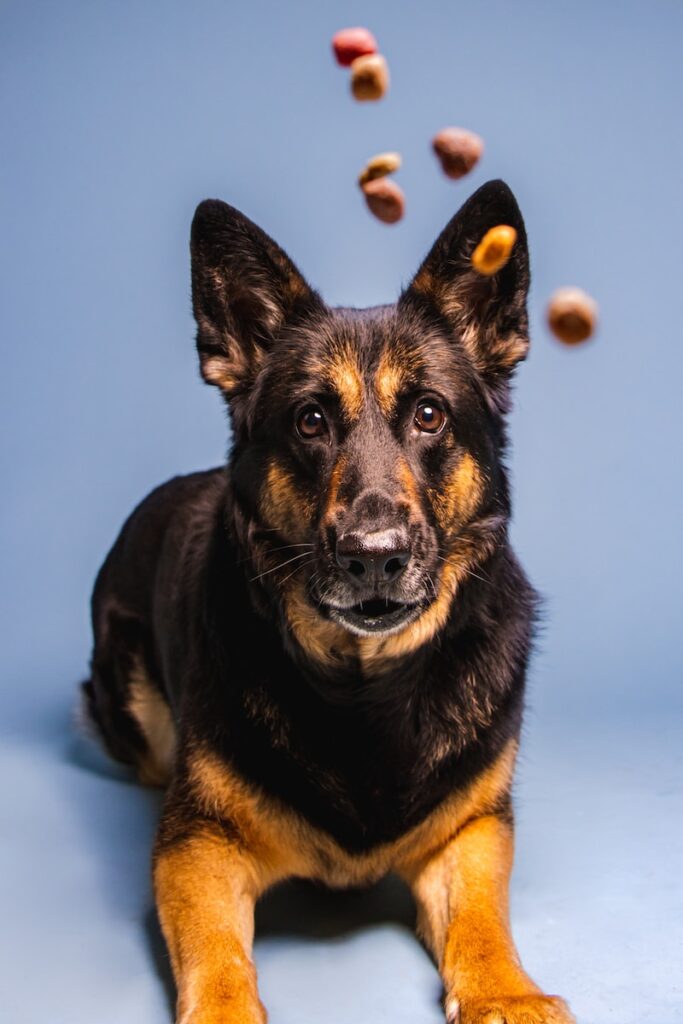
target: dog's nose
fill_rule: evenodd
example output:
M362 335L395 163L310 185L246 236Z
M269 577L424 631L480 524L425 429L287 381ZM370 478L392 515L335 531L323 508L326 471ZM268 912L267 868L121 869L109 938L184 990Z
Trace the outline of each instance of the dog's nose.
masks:
M336 546L336 559L339 566L357 583L366 587L395 581L404 571L411 558L410 543L407 533L395 530L386 530L367 534L352 532L344 534L338 538Z

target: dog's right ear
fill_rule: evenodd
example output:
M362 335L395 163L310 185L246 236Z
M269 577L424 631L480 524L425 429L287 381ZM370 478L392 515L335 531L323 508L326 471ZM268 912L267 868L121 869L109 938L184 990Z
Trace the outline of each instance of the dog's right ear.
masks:
M207 382L219 386L230 399L248 388L255 378L279 332L285 325L323 306L321 299L309 286L286 254L260 229L239 211L219 200L205 200L197 207L191 229L192 284L193 309L198 328L197 341L202 375Z

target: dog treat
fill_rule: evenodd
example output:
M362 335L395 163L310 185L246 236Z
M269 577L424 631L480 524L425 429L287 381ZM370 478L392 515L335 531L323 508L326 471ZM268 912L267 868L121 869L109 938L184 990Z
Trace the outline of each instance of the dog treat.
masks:
M360 175L358 180L361 187L370 181L379 178L384 177L397 171L401 166L402 161L399 153L395 152L386 152L375 155L367 162Z
M384 223L391 224L395 223L403 217L405 208L405 199L402 189L393 181L385 177L379 177L366 182L362 187L368 207L373 214Z
M432 147L440 162L444 172L449 178L458 179L469 173L478 162L483 152L484 144L480 136L468 130L454 127L443 128L432 140Z
M353 27L340 30L333 36L332 45L335 57L340 66L349 67L356 58L364 55L375 54L379 48L375 38L368 29L361 27Z
M517 232L513 227L506 225L497 225L486 232L472 254L471 262L473 267L478 273L488 276L495 274L508 262L517 237Z
M570 345L581 343L591 337L595 330L598 313L597 304L593 298L579 288L573 287L566 287L557 290L552 296L547 311L547 320L551 331L560 341Z
M375 101L381 99L387 91L389 86L389 74L386 59L381 55L377 53L358 57L351 63L351 88L354 98L359 101Z

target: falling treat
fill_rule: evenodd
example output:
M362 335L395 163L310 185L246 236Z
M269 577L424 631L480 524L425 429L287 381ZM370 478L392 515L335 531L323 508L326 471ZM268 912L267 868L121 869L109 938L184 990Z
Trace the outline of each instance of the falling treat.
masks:
M506 225L497 225L486 232L474 251L471 260L472 266L478 273L489 276L499 271L508 262L517 237L517 232L513 227Z
M384 177L397 171L401 166L402 162L400 154L396 152L386 152L374 156L367 162L360 175L358 180L361 187L370 181L379 178Z
M375 101L381 99L387 91L389 86L389 74L386 59L381 55L377 53L358 57L351 63L351 88L354 98L359 101Z
M379 48L375 39L370 31L362 27L354 27L338 31L333 37L332 42L333 51L338 64L344 67L349 67L356 58L365 55L375 54Z
M483 152L484 144L480 136L470 131L461 128L449 127L442 130L433 138L432 145L444 172L449 178L458 179L469 173L478 162Z
M391 179L384 177L379 177L365 183L362 188L369 209L378 219L387 224L395 223L403 218L405 207L405 197L400 187Z
M579 288L567 287L558 290L552 295L547 311L548 324L553 334L563 343L571 345L580 343L591 337L595 330L598 313L598 306L594 299Z

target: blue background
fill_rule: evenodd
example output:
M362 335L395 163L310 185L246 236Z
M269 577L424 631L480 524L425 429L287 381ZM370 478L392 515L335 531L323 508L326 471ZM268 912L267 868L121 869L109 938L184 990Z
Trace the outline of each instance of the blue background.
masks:
M531 676L530 706L518 788L518 859L513 888L513 923L524 961L544 986L569 997L582 1023L679 1020L683 954L682 835L681 454L682 79L683 6L676 0L605 2L353 3L105 2L16 2L0 9L2 464L0 619L2 631L0 868L3 914L0 990L12 1024L169 1021L166 967L151 909L147 864L158 799L134 787L74 735L69 723L75 684L86 672L89 644L88 598L95 572L127 512L153 485L176 473L217 464L227 449L225 418L218 396L198 380L190 309L188 236L193 207L205 196L220 196L245 211L281 244L331 303L362 305L393 300L451 214L477 185L498 175L510 182L526 218L532 251L532 354L519 375L512 425L516 545L533 580L546 595L546 623ZM273 1024L319 1020L440 1020L438 979L410 932L411 907L391 883L366 896L329 896L295 888L265 904L256 955ZM365 23L376 33L393 72L390 94L381 104L354 104L328 45L335 29ZM407 218L390 229L370 219L354 181L366 158L386 148L403 152ZM548 337L542 315L551 290L567 283L587 288L601 304L597 339L575 350ZM451 183L438 171L428 140L446 123L467 126L485 137L485 157L467 180Z

